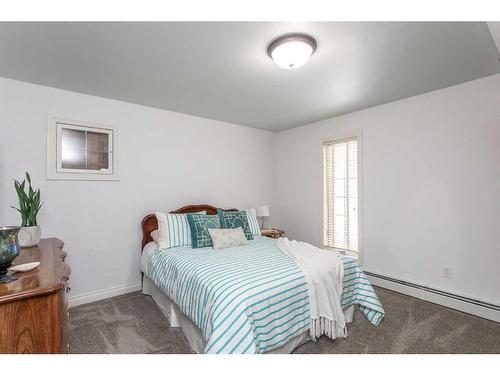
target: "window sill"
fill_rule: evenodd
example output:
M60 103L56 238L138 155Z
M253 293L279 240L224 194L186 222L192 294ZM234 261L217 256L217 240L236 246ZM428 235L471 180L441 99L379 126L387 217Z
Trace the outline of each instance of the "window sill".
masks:
M338 248L324 247L324 249L332 251L342 253L340 254L346 255L352 257L357 260L359 259L359 253L357 252L347 250Z
M83 173L56 172L49 169L47 172L47 180L76 180L99 181L120 181L120 177L116 173L112 174L105 174Z

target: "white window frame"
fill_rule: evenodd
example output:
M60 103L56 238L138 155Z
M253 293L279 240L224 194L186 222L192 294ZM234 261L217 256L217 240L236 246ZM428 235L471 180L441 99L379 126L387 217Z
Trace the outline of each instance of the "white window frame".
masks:
M321 224L320 232L321 246L322 248L340 252L353 257L356 258L359 265L363 265L363 251L364 247L363 240L363 163L363 143L362 132L355 132L346 134L338 135L326 138L321 141L320 147L322 168L321 169L322 176L321 193L321 216L320 220ZM325 193L324 189L326 184L325 177L326 177L325 173L324 146L329 143L339 143L351 139L357 139L357 154L358 188L358 251L355 252L343 249L324 247L324 231L325 206L324 201L325 197Z
M48 115L47 128L47 179L65 180L119 181L118 168L118 131L112 127L99 124L80 121ZM109 139L108 170L89 170L62 168L61 152L62 138L62 128L81 130L85 130L100 133L109 134Z

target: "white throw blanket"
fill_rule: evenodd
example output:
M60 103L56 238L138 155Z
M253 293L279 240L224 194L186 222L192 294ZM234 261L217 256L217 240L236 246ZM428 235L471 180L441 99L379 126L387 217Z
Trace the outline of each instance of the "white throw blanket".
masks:
M308 285L310 304L310 316L311 320L310 333L312 337L318 337L324 334L333 339L347 336L347 331L345 317L341 307L341 300L343 285L344 268L342 263L337 254L331 251L323 250L305 242L291 241L286 238L280 238L277 242L278 248L284 253L293 259L304 274Z

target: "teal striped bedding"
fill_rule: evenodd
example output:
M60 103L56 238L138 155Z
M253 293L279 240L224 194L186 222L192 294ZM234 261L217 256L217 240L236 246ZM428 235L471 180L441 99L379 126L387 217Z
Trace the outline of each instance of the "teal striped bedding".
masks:
M245 246L216 250L210 248L194 249L190 247L179 247L155 251L150 254L147 276L199 327L207 343L205 353L262 353L281 346L291 339L309 329L309 301L307 284L304 276L293 260L278 249L274 239L258 236ZM376 320L374 311L380 312L381 307L377 310L368 295L376 296L372 289L368 290L369 282L363 280L364 275L359 267L347 270L349 288L344 282L344 290L350 297L343 300L343 306L347 307L353 304L361 304L363 313L375 324ZM356 265L353 258L343 257L344 264Z
M344 265L343 290L341 300L341 305L344 310L352 305L359 305L360 310L373 325L378 326L382 320L385 314L384 310L377 296L376 295L370 282L354 258L343 255L342 254L340 257Z

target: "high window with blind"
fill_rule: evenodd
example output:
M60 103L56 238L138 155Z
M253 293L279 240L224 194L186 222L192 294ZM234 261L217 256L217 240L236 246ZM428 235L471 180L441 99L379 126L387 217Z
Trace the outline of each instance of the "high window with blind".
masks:
M342 250L353 255L359 254L359 201L358 189L360 179L358 173L358 137L352 137L323 143L324 170L323 247Z

